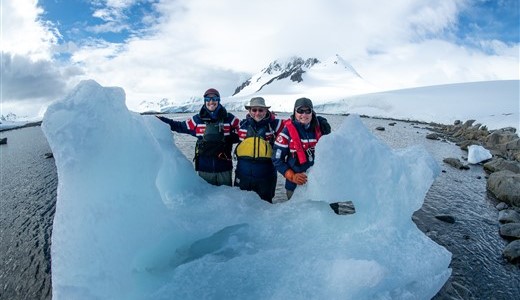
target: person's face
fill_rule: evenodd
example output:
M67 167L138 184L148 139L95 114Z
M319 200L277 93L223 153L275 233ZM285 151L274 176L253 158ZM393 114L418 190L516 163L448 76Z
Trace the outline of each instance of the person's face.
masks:
M216 110L218 106L220 99L217 95L211 94L204 96L205 104L205 106L208 110L212 112Z
M295 119L302 124L306 125L310 123L312 119L312 109L304 106L305 107L299 107L295 112Z
M252 118L256 121L258 122L265 118L265 117L267 113L267 109L263 107L252 107L249 109L249 113Z

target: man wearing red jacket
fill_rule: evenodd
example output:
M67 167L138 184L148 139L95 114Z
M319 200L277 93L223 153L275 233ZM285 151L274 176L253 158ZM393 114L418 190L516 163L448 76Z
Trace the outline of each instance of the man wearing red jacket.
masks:
M195 169L201 178L214 185L225 185L232 186L232 160L231 153L233 143L238 142L238 132L240 120L232 114L227 112L225 108L220 104L220 94L216 89L210 88L204 94L204 103L200 110L200 112L184 122L174 120L160 116L156 116L162 121L170 125L170 129L175 132L189 134L197 138L194 161L195 163Z
M314 153L315 147L322 135L330 134L331 130L330 126L325 118L317 116L314 111L312 101L307 98L298 98L295 103L293 114L289 119L285 121L285 126L281 133L277 136L273 151L272 159L275 167L286 179L285 186L287 194L287 199L291 198L297 185L304 185L307 181L306 171L314 164Z

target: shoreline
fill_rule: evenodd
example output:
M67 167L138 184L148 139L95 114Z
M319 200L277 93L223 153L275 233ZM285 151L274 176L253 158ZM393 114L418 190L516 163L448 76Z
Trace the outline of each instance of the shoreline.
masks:
M24 128L39 126L41 126L41 125L43 121L36 121L34 122L30 122L26 123L23 125L13 127L5 128L0 128L0 132L2 132L14 130ZM1 122L0 124L1 126Z

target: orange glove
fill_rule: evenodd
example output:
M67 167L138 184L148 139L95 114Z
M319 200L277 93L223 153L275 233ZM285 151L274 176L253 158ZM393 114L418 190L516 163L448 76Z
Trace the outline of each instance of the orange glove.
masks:
M307 175L304 173L295 173L293 170L289 169L285 172L284 177L287 179L292 182L297 184L298 185L302 185L306 183L307 181Z

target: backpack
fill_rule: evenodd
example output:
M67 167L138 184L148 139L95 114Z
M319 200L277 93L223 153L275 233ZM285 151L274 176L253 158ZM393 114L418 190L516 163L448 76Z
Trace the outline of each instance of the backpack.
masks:
M195 152L196 152L196 156L202 156L219 157L219 155L226 152L226 145L224 133L224 126L222 122L216 123L206 123L206 127L202 138L197 140Z

